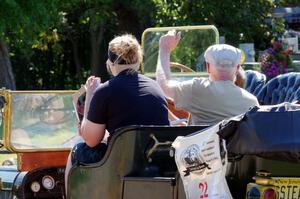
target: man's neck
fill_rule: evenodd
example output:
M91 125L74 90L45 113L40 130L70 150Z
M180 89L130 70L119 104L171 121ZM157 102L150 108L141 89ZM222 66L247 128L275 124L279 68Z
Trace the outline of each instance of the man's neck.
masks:
M209 76L209 77L211 81L230 81L234 82L235 81L231 78L227 77L220 77L212 75Z

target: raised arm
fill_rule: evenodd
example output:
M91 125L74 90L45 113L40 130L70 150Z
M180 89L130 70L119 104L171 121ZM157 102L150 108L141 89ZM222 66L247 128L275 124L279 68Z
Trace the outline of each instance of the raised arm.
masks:
M159 43L159 51L157 64L156 73L156 80L164 92L166 96L173 99L174 95L172 88L173 87L179 82L170 79L171 75L170 66L170 56L171 52L175 49L180 40L181 36L180 37L180 32L176 33L176 32L177 31L174 30L170 31L161 37Z
M86 83L86 97L84 113L84 117L81 125L81 129L80 133L82 137L85 141L88 146L93 147L100 143L103 138L105 134L105 124L99 124L92 122L87 119L87 115L89 111L91 101L94 93L100 83L100 78L92 76L90 77L89 77Z

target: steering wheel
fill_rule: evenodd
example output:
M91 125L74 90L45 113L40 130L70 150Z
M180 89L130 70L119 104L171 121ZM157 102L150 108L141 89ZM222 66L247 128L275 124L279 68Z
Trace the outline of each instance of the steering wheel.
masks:
M177 117L178 117L179 121L181 119L187 119L189 117L189 113L183 110L176 109L174 103L172 99L168 98L167 97L168 107L169 111ZM181 72L190 72L194 73L197 72L193 70L189 67L185 65L175 62L171 62L170 65L170 67L180 69ZM169 116L170 118L170 113Z
M189 67L185 65L175 62L170 62L170 66L173 68L177 68L181 70L181 72L197 72L195 71Z

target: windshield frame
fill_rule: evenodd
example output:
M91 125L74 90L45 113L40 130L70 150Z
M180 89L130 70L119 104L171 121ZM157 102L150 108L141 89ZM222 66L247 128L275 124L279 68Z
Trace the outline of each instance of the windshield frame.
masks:
M0 96L4 96L3 118L2 117L3 134L2 136L4 147L9 151L18 153L23 152L32 152L59 151L69 151L71 147L61 148L43 148L25 149L21 149L14 147L15 146L11 143L12 129L12 109L13 99L12 99L14 94L73 94L77 91L73 90L42 90L38 91L34 90L22 91L13 91L4 89L0 89Z
M182 26L166 27L162 27L148 28L143 32L141 40L141 45L144 52L145 50L145 44L146 36L148 33L159 32L166 32L172 30L181 31L188 30L186 31L195 30L211 30L213 31L215 35L215 39L214 44L219 44L220 39L219 38L219 32L217 28L213 25L197 25L195 26ZM145 66L144 64L145 60L143 60L143 61L140 68L142 74L146 74L144 75L151 77L156 75L154 74L145 72ZM206 74L203 74L203 72L197 72L193 75L196 76L207 76L207 72Z

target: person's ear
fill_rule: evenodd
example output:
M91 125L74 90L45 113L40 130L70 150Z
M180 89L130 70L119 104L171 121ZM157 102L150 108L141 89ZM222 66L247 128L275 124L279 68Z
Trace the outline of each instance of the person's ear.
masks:
M207 62L205 62L207 72L210 73L210 64Z
M240 64L237 65L236 76L239 72L240 68Z

